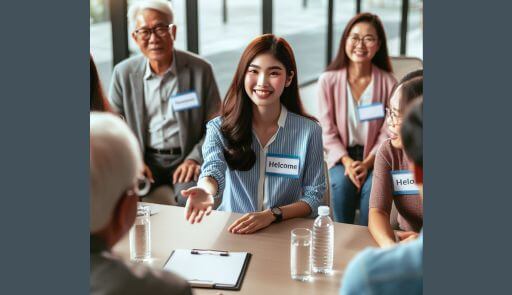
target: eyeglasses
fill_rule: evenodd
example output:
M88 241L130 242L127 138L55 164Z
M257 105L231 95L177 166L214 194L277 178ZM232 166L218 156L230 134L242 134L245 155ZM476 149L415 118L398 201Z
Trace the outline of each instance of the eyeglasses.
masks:
M127 194L131 196L136 196L141 197L145 195L149 192L151 185L149 180L144 176L137 179L137 183L135 187L127 191Z
M363 42L364 45L369 47L373 46L377 43L377 39L375 37L371 36L366 36L362 38L361 38L357 36L350 36L348 39L348 40L351 44L356 45L360 43L361 42Z
M149 40L152 33L160 37L165 37L169 35L169 31L172 25L174 24L171 24L167 25L160 25L156 26L153 28L144 28L136 29L134 32L138 39L146 41L147 40Z
M400 116L396 115L397 114L390 109L388 108L385 109L386 113L386 119L387 119L389 124L395 125L399 125L402 124L403 120L404 119Z

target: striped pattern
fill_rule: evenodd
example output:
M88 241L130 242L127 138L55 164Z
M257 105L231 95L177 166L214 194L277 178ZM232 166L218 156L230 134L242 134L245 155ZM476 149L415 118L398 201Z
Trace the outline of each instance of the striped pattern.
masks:
M305 201L312 208L312 216L316 215L318 207L321 203L326 187L323 169L323 162L322 135L320 126L311 120L287 111L282 106L282 117L284 124L279 124L279 129L273 141L265 149L267 153L291 155L300 157L299 179L264 174L264 165L260 165L266 155L253 132L252 148L256 154L256 163L249 171L235 171L228 168L223 153L226 142L220 131L221 116L211 120L207 125L207 132L202 150L204 159L200 179L209 176L215 178L219 185L218 195L222 197L222 202L218 210L242 213L253 212L268 208L287 205L299 201ZM264 177L264 190L257 190L260 177Z

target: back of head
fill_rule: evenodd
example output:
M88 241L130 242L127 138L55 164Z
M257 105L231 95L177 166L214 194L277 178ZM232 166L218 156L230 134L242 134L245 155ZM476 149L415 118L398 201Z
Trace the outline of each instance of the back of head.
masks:
M422 97L418 97L415 101L411 103L405 116L401 128L401 135L403 147L405 152L411 161L417 166L423 168L423 101Z
M138 175L142 172L143 166L141 151L137 140L125 122L113 114L107 113L92 112L90 115L90 232L95 233L105 228L111 220L116 205L126 190L132 188L136 182Z
M170 1L162 0L143 0L139 1L134 1L134 3L130 5L127 15L130 24L133 28L135 26L136 18L139 13L147 9L152 9L162 13L168 17L169 24L173 23L174 19L173 9Z

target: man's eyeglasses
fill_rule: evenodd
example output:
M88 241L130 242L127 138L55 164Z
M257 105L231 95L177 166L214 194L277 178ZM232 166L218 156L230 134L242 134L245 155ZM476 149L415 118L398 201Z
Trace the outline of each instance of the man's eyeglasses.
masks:
M391 109L387 108L385 109L386 113L386 118L390 124L394 125L398 125L402 124L403 120L403 118L402 117L397 115L395 111L394 113Z
M152 28L144 28L136 29L134 32L138 39L146 41L147 40L149 40L152 33L160 37L165 37L169 35L169 31L172 25L174 24L170 24L168 25L159 25Z
M144 196L149 192L151 185L149 180L144 176L141 177L137 179L137 183L135 187L127 191L127 194L131 196L136 196L140 197Z
M356 45L360 43L358 42L363 42L364 45L369 47L373 46L377 43L377 39L375 37L371 36L366 36L362 38L361 38L358 36L352 35L354 36L349 36L348 40L351 44Z

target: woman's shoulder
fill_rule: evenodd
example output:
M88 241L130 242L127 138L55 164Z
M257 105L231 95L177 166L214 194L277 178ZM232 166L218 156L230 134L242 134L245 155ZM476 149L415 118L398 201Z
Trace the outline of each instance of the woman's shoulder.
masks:
M216 117L207 122L207 128L211 128L220 129L220 127L222 123L222 115L221 117L220 115Z
M326 71L321 74L318 79L320 83L321 82L334 83L340 79L340 78L346 70L347 69L343 68L342 69Z
M386 84L390 84L393 85L397 83L397 81L393 73L391 72L386 71L382 69L377 66L374 66L374 67L381 77L382 80L385 81Z
M288 111L287 115L290 120L291 125L295 127L303 129L306 131L315 132L320 132L321 134L321 128L318 122L310 118Z

